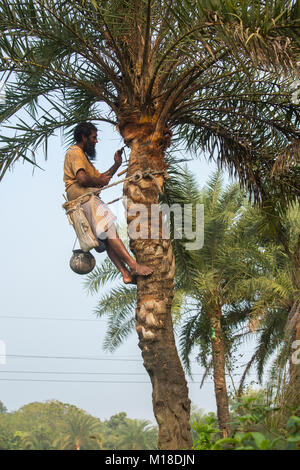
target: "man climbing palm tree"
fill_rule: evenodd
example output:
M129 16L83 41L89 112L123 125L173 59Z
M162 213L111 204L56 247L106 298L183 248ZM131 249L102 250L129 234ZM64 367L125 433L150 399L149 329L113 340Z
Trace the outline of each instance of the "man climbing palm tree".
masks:
M96 155L95 147L97 142L97 129L92 123L84 122L77 125L74 131L74 136L76 144L70 147L65 156L64 171L64 179L67 196L69 201L77 198L85 194L98 187L99 188L107 185L122 163L122 150L118 150L114 156L114 165L104 173L100 173L95 167L92 162ZM83 204L82 208L94 234L99 241L99 247L95 251L103 252L102 245L110 258L122 274L124 283L135 283L136 275L149 276L153 271L147 266L137 263L130 255L119 237L114 223L116 218L107 206L101 201L100 197L96 196Z

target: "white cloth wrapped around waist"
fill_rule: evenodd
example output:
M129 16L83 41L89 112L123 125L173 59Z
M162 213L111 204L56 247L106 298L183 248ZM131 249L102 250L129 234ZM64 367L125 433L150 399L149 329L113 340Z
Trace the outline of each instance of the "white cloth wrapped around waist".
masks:
M82 208L87 219L94 234L97 238L101 239L105 238L105 233L117 219L116 217L107 205L97 196L91 196L89 200L82 204Z

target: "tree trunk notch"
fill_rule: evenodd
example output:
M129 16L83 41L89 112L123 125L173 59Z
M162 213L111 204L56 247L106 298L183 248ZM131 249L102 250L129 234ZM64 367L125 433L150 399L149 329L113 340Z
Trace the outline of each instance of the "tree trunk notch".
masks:
M158 238L151 238L151 209L153 205L158 207L158 197L159 191L154 181L149 178L142 178L139 182L127 181L124 185L124 192L127 202L127 217L131 251L136 255L137 262L145 264L153 269L153 274L148 277L138 277L138 283L136 318L136 327L145 367L150 377L153 389L152 397L154 413L159 427L158 449L192 449L192 438L189 421L190 415L190 401L188 397L188 390L183 369L179 359L175 343L171 313L174 291L175 262L170 239L162 239L161 213L159 219ZM142 125L136 132L131 125L122 133L124 138L130 141L131 150L129 166L127 176L131 176L136 170L143 171L149 169L153 171L161 171L165 170L164 155L164 148L166 144L166 138L163 134L159 136L149 132L149 125ZM133 212L139 203L147 210L147 217L139 217L139 224L140 238L133 239L130 235L130 225L136 222L137 215ZM159 175L156 179L163 188L163 176Z

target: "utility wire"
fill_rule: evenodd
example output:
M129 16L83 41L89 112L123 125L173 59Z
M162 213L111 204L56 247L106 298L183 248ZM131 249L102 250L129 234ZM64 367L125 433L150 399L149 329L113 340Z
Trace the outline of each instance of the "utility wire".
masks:
M143 376L147 377L147 373L137 372L87 372L55 371L23 371L25 370L19 371L10 371L0 370L0 374L6 373L11 374L9 373L24 374L48 374L75 375L126 375L132 375ZM196 373L191 375L195 376L201 376L204 374L200 373Z
M27 355L9 354L4 355L6 356L0 355L0 359L2 357L25 358L50 359L55 359L76 360L91 360L116 361L127 362L125 361L134 362L142 362L142 360L140 359L135 359L127 358L129 359L121 358L115 358L97 357L93 357L71 356L64 356L32 355Z
M13 358L17 358L42 359L49 359L72 360L78 360L105 361L109 361L132 362L143 362L142 359L138 359L130 357L125 358L125 357L120 358L120 357L113 358L103 357L98 357L76 356L61 356L39 355L30 355L8 354L2 355L0 353L0 359L4 357L5 358L9 357ZM196 361L191 361L192 363L196 363L199 365ZM235 366L240 368L243 366Z
M25 316L27 317L21 316L15 316L1 315L0 318L12 319L31 320L46 320L65 321L77 321L88 322L92 322L105 321L102 319L84 319L78 318L80 319L74 318L69 318L45 317L31 317Z
M8 378L0 378L0 381L17 382L41 382L62 383L98 383L111 384L115 383L122 384L149 384L151 383L150 379L147 381L141 382L143 381L110 381L78 380L73 380L41 379L28 379ZM201 384L201 382L198 382L190 381L189 384ZM205 382L208 383L214 383L212 382Z
M33 374L68 375L103 375L126 376L140 376L147 377L147 374L143 373L135 372L76 372L66 371L68 372L62 371L23 371L25 370L19 371L10 371L0 370L0 374L6 374L4 373L13 374ZM238 374L230 374L234 377L239 377L244 374L240 373ZM204 373L194 373L193 376L202 376ZM251 373L248 375L256 375L255 373ZM193 381L191 383L199 383ZM224 374L227 375L229 374Z
M148 382L132 381L104 381L84 380L67 380L47 379L31 379L5 378L0 378L0 381L5 381L12 382L10 381L29 382L43 382L64 383L105 383L109 384L116 383L131 383L135 384L140 383L150 383L150 378Z
M147 377L147 374L143 373L131 372L82 372L73 372L67 371L69 372L61 371L6 371L2 370L0 373L7 373L28 374L53 374L74 375L136 375L143 376ZM194 374L197 375L203 375L201 374Z

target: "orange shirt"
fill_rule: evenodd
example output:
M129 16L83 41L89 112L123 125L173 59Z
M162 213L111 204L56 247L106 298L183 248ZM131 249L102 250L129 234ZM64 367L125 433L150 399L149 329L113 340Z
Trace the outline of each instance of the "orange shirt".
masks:
M85 170L88 175L92 177L97 177L101 176L101 174L88 159L82 149L76 145L72 145L66 153L64 165L64 176L63 178L68 198L70 200L80 196L91 190L91 188L84 187L77 182L76 177L77 172L81 169Z

